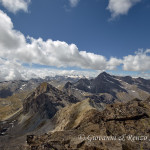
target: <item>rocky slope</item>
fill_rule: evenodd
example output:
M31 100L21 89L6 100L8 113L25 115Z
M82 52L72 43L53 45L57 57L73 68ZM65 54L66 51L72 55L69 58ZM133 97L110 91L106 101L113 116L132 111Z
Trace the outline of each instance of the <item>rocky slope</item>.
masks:
M0 82L0 120L4 120L10 117L11 116L23 107L23 99L25 99L29 93L30 93L39 85L43 82L45 81L49 83L60 90L62 90L68 94L69 95L73 95L79 99L79 100L83 100L87 98L89 98L96 101L101 103L102 102L108 104L114 103L116 101L126 101L130 100L134 98L145 99L150 95L150 80L148 80L141 78L133 78L129 76L124 77L118 76L114 76L110 75L107 73L103 72L98 76L94 79L88 79L84 78L80 79L79 77L74 78L72 77L59 76L51 77L47 77L44 79L31 79L27 81L20 80L16 81L12 81Z
M67 106L62 109L56 113L56 114L52 120L52 121L55 125L53 131L60 131L74 129L78 127L82 120L92 111L100 111L104 110L105 106L103 103L95 103L93 100L87 99L85 100L84 100L75 104L70 105L72 106Z
M61 81L51 81L47 78L48 83L46 82L41 83L37 81L40 85L35 90L26 88L27 85L21 90L13 90L15 94L20 94L20 91L28 89L29 93L26 95L18 95L18 99L12 99L13 95L6 98L11 99L9 105L13 101L14 107L19 109L14 114L12 111L12 116L4 121L0 122L0 149L21 149L59 149L57 150L66 149L88 149L127 150L142 149L147 150L150 146L148 140L136 140L141 136L148 137L150 132L150 98L148 98L150 86L149 81L141 78L137 78L112 76L104 72L94 79L81 79L75 82L67 82L61 92L59 84L63 85ZM136 142L132 141L131 137L135 136ZM2 100L2 104L6 104L4 97ZM103 137L107 138L103 140L96 140ZM52 82L55 87L49 84ZM34 87L33 85L28 87ZM17 103L19 99L20 103Z
M25 145L25 138L26 134L32 133L37 134L41 134L49 131L53 129L54 124L51 120L56 113L58 111L64 107L67 106L71 105L73 103L77 103L78 101L77 97L67 95L67 94L57 89L51 85L45 82L44 82L38 86L34 91L30 93L24 101L23 104L23 108L13 116L7 120L2 122L0 122L0 144L3 148L8 149L15 145L16 146L15 148L17 149L21 143ZM9 141L10 144L8 146L5 144ZM19 137L19 142L18 140Z
M30 113L33 114L38 112L40 115L42 112L42 117L51 118L59 109L64 107L70 104L70 103L74 103L78 102L77 98L73 96L74 95L69 96L65 93L57 89L51 85L45 82L44 82L38 86L34 92L32 93L24 100L23 109L24 114Z
M77 76L76 78L64 76L57 76L53 77L47 77L44 79L39 78L37 79L31 79L26 81L22 80L0 82L0 121L2 120L6 120L23 107L23 101L31 92L35 90L37 86L38 86L43 82L47 82L54 86L55 87L61 90L65 83L69 81L75 83L73 82L77 82L79 78Z
M8 119L10 117L19 110L22 109L23 105L23 101L28 95L30 93L43 81L39 79L32 79L28 81L19 80L17 81L12 81L0 82L0 121Z
M140 99L135 99L129 102L125 103L119 103L108 105L103 111L99 111L93 108L88 109L88 106L85 112L84 117L82 117L82 114L78 116L78 110L75 109L71 115L75 121L75 123L78 119L77 124L72 122L74 126L66 125L61 132L58 128L58 131L52 132L42 136L35 136L33 135L27 136L28 149L33 149L42 150L51 149L58 150L63 149L70 150L72 149L95 150L142 150L140 149L148 150L150 147L149 141L150 137L150 98L142 102ZM82 105L80 101L78 109ZM77 106L72 106L75 107Z
M14 94L20 93L33 90L34 89L42 82L42 79L33 79L26 81L22 80L10 81L0 82L0 98L6 98L13 95Z
M18 120L18 129L19 127L22 133L23 130L27 132L37 130L35 129L39 129L46 124L48 119L50 119L55 115L57 111L64 107L69 105L73 103L77 103L79 101L76 97L67 95L67 94L57 89L51 85L45 82L44 82L38 86L35 91L34 91L24 100L22 113L19 115ZM49 130L51 127L52 126L49 126Z
M132 99L137 98L144 100L150 96L150 80L148 80L140 78L134 78L127 76L125 77L113 76L105 72L104 72L100 74L95 78L90 80L86 79L81 79L75 83L66 83L66 84L63 89L65 91L71 94L73 94L77 96L81 100L89 97L90 98L94 100L98 100L97 99L106 103L114 103L114 101L127 101Z

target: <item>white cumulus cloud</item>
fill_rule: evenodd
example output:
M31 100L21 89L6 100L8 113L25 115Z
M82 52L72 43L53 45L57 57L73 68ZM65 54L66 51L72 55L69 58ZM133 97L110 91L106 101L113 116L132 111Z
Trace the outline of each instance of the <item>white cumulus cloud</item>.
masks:
M111 13L111 15L112 19L113 19L118 16L120 15L124 15L127 14L130 9L131 8L137 3L141 1L142 0L109 0L109 3L107 8Z
M113 68L120 64L115 62L117 61L111 61L112 63L109 62L104 56L86 52L87 51L79 51L79 50L75 44L69 44L65 42L61 41L54 41L50 39L49 38L46 42L41 38L35 39L31 37L28 36L27 38L21 33L13 28L13 24L10 18L2 11L0 11L0 34L3 36L0 36L0 57L10 59L14 59L23 63L31 63L43 65L53 66L60 67L77 67L85 69L104 70L107 68ZM27 40L31 42L26 42Z
M26 37L20 32L14 29L13 23L10 18L7 14L0 10L0 68L1 66L0 73L0 81L6 80L21 79L28 79L34 77L43 77L47 75L54 74L62 74L64 71L64 74L74 73L83 74L87 74L87 72L70 71L64 70L57 71L57 70L50 71L49 69L42 69L26 68L22 66L23 63L32 64L36 64L49 66L62 67L76 67L84 69L90 69L99 71L106 70L115 70L118 66L123 65L123 70L130 71L150 71L150 50L148 49L145 51L139 51L134 54L136 55L130 55L126 56L121 59L116 58L112 56L109 60L105 56L87 52L85 51L80 51L75 44L69 44L63 41L53 41L51 38L45 41L41 38L36 39L30 36Z
M149 71L150 69L150 54L149 56L150 52L150 49L145 50L147 51L139 50L139 51L134 54L136 55L129 55L124 57L123 62L123 69L127 71Z
M26 12L28 11L28 6L31 0L0 0L1 4L9 11L13 13L17 13L15 12L22 10Z
M113 70L117 69L117 65L118 67L121 63L122 65L122 60L120 59L114 58L116 57L112 57L108 62L107 70Z
M13 60L8 60L0 58L0 69L1 67L0 72L0 81L16 80L23 79L22 76L21 71L23 68L21 64Z
M92 71L74 70L57 69L43 68L41 66L41 68L27 67L22 66L22 64L21 63L14 60L8 60L0 58L0 83L1 81L18 80L28 80L32 78L46 78L44 77L49 76L53 77L57 75L59 75L71 77L77 77L77 76L81 77L85 76L86 77L94 77L98 75L99 73L99 71Z
M71 7L76 7L80 0L69 0Z
M0 49L2 54L6 49L7 51L8 52L17 49L19 47L20 47L25 44L25 39L24 35L19 32L20 31L13 30L13 24L11 20L4 12L0 10Z

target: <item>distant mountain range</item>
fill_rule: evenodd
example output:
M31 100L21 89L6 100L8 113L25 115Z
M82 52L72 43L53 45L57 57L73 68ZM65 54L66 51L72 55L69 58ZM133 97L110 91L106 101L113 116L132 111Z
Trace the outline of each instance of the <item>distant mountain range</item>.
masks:
M0 98L6 98L13 95L13 94L22 92L23 91L30 91L34 89L43 82L49 82L53 85L54 84L55 86L60 85L64 83L64 85L67 81L74 82L78 81L81 78L77 76L72 78L71 77L63 76L47 77L49 76L45 77L44 79L40 78L27 80L20 80L10 81L0 82Z
M110 75L105 72L104 72L100 74L95 78L93 79L79 79L77 82L73 83L69 83L68 81L64 87L64 91L65 91L72 94L74 93L78 98L82 98L89 97L93 99L107 100L109 101L105 103L113 103L115 100L120 101L125 101L130 100L134 98L145 99L149 97L150 91L150 80L148 80L141 78L133 78L129 76L123 77ZM80 95L84 92L84 94ZM84 97L81 96L85 95L84 96Z

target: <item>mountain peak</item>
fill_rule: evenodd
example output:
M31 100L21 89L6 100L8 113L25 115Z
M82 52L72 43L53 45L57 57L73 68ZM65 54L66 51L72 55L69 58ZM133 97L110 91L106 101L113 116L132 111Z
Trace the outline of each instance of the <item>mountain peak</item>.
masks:
M47 90L48 86L48 83L46 82L42 82L44 83L41 83L39 87L41 91L43 91Z
M99 73L102 75L110 75L108 73L104 71L105 72Z
M100 73L97 77L97 78L106 77L110 77L110 74L106 73L107 72L104 72Z
M64 88L68 88L73 85L72 84L72 83L68 81L65 85Z
M36 90L31 93L25 100L23 106L24 114L26 114L30 112L33 113L37 113L37 112L42 116L44 116L50 118L61 108L66 106L67 105L71 103L75 103L79 101L78 100L76 97L72 96L70 96L54 87L48 83L44 82L43 81L36 89Z
M46 82L44 82L40 84L36 89L36 93L39 94L47 92L51 89L54 89L54 87L48 83Z

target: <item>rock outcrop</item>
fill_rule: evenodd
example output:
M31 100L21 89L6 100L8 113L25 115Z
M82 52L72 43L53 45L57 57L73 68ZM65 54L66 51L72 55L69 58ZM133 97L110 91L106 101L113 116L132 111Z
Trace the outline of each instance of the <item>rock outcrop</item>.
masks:
M70 96L63 92L57 89L51 85L45 82L44 82L38 86L34 92L24 100L23 109L24 114L30 113L31 114L39 113L39 116L40 114L42 118L52 118L59 109L64 107L72 103L76 103L78 102L77 98L72 95Z
M38 150L42 150L51 149L57 150L64 149L69 150L73 149L90 150L142 150L140 149L148 150L150 147L149 141L150 135L150 98L142 102L140 99L135 99L129 102L125 103L119 103L108 105L103 111L99 111L95 109L89 109L85 113L83 118L82 116L77 126L69 126L69 128L65 128L61 131L57 131L46 134L42 136L37 136L27 137L28 144L30 149L35 148ZM75 117L78 110L78 109L74 111ZM71 117L74 117L73 113ZM77 104L80 105L82 104Z

